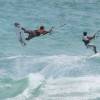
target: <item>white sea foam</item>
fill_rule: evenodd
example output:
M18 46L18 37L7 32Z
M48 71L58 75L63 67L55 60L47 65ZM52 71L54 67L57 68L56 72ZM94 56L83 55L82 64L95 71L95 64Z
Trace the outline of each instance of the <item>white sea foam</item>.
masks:
M39 63L46 63L45 67L43 67L43 69L39 72L42 73L44 76L44 77L40 74L31 74L28 76L29 84L27 88L20 94L15 97L13 97L6 100L88 100L98 98L100 97L99 95L100 87L100 76L93 76L75 77L70 77L64 78L63 75L61 74L69 70L67 69L72 69L74 70L79 67L83 66L85 62L88 58L87 56L77 56L59 55L52 55L54 56L35 57L29 56L31 57L24 57L24 60L28 58L29 59L27 60L31 62L30 63L28 62L28 65L34 63L32 64ZM40 90L42 90L43 93L39 94L38 96L34 96L34 93L36 93L37 89ZM53 76L61 76L63 77L56 78L58 79L53 78L49 79L51 77L47 77L49 76L49 74ZM45 76L47 78L47 80L44 79ZM45 85L44 82L45 80L46 82L46 84ZM44 86L42 85L44 84Z
M35 91L39 91L37 89L41 87L41 86L44 82L44 78L41 74L35 73L37 74L30 74L28 77L28 82L29 82L28 86L22 93L17 96L13 98L9 98L6 100L30 100L31 96L34 95Z
M46 85L42 89L44 92L44 94L38 97L36 100L93 100L97 98L100 98L100 76L86 76L84 77L74 77L70 78L72 77L67 78L53 79L48 80Z
M0 60L10 60L22 57L21 55L17 56L12 56L4 57L0 58Z
M33 91L36 92L36 88L40 85L41 85L44 79L41 75L37 74L30 74L29 77L30 77L29 79L30 81L29 85L25 91L21 94L15 97L13 97L5 100L96 100L96 98L100 98L100 76L91 76L77 77L73 77L59 78L57 79L51 78L45 81L47 82L39 88L43 91L42 94L39 95L34 97Z
M40 74L30 74L28 77L29 83L28 87L20 94L15 97L12 97L5 100L96 100L96 98L100 98L100 76L92 76L76 77L70 77L54 79L55 78L49 79L48 77L48 80L47 80L45 85L44 86L42 85L44 81L44 79L42 75ZM37 90L38 86L39 88L39 89L43 91L40 95L36 96L34 96L34 94Z
M82 64L86 61L86 57L84 56L70 56L61 54L61 55L44 56L40 57L41 56L20 56L22 55L18 56L11 56L3 58L0 59L2 60L6 60L4 59L10 60L14 67L10 70L15 69L17 74L15 76L17 75L19 77L22 75L23 77L23 75L27 75L28 71L30 72L34 71L32 72L36 71L34 72L40 72L44 74L48 72L49 70L53 71L58 69L59 72L60 70L61 69L66 70L67 68L69 69L77 67L82 66ZM23 69L23 74L22 72ZM13 59L13 63L12 61Z
M12 63L14 67L13 66L11 70L14 70L16 74L15 77L27 76L27 74L34 72L38 72L39 74L39 72L46 76L47 77L51 75L54 76L62 76L69 70L76 68L81 68L87 60L88 57L86 56L79 56L81 55L77 56L73 55L72 56L61 54L60 55L44 56L25 56L11 57L7 57L10 58L11 62ZM12 61L13 59L13 63ZM23 73L22 71L23 69Z

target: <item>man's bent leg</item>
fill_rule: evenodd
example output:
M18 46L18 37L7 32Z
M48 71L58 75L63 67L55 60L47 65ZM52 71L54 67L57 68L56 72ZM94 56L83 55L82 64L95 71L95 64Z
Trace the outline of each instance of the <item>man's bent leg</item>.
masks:
M96 52L97 54L96 46L94 45L88 45L89 48L92 47L95 54Z
M33 32L30 30L26 30L26 29L22 27L21 29L25 32L24 33L32 34L31 33Z

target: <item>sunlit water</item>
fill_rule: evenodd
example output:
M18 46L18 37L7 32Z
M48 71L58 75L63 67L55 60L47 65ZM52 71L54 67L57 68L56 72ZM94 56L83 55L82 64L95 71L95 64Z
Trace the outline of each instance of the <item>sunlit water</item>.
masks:
M87 31L91 36L95 32L100 29L100 0L0 0L0 58L0 100L100 100L100 52L95 55L91 49L86 49L86 48L81 40L82 34L83 31ZM24 27L28 29L32 29L33 30L37 28L41 25L45 26L47 30L54 26L54 29L51 35L50 34L43 36L38 37L33 39L29 41L24 41L28 44L23 47L19 42L16 36L15 28L13 24L14 22L18 22ZM98 53L100 50L100 39L98 36L93 42L97 47ZM100 35L100 33L97 34Z

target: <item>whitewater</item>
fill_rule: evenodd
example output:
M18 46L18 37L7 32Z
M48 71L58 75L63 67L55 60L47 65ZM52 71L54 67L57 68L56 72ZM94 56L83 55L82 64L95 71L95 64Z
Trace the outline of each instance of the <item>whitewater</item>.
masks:
M91 35L99 30L100 30L100 0L0 0L0 100L100 100L100 42L100 37L97 37L91 42L96 45L98 52L96 55L91 49L87 49L84 45L82 41L82 35L83 31L87 31ZM15 22L19 22L23 28L34 30L38 28L43 24L48 31L53 25L54 28L52 33L42 36L34 38L29 41L25 41L27 45L23 47L18 40L15 29L14 24ZM25 33L25 38L27 35ZM100 33L97 34L100 36Z

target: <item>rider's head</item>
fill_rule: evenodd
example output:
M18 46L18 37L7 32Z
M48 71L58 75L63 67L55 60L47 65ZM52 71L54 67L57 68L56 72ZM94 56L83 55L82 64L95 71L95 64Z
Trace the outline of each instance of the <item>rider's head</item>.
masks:
M87 34L87 32L83 32L83 35L86 36Z
M40 29L43 30L44 30L44 26L40 26Z
M17 28L20 24L16 22L14 24Z

